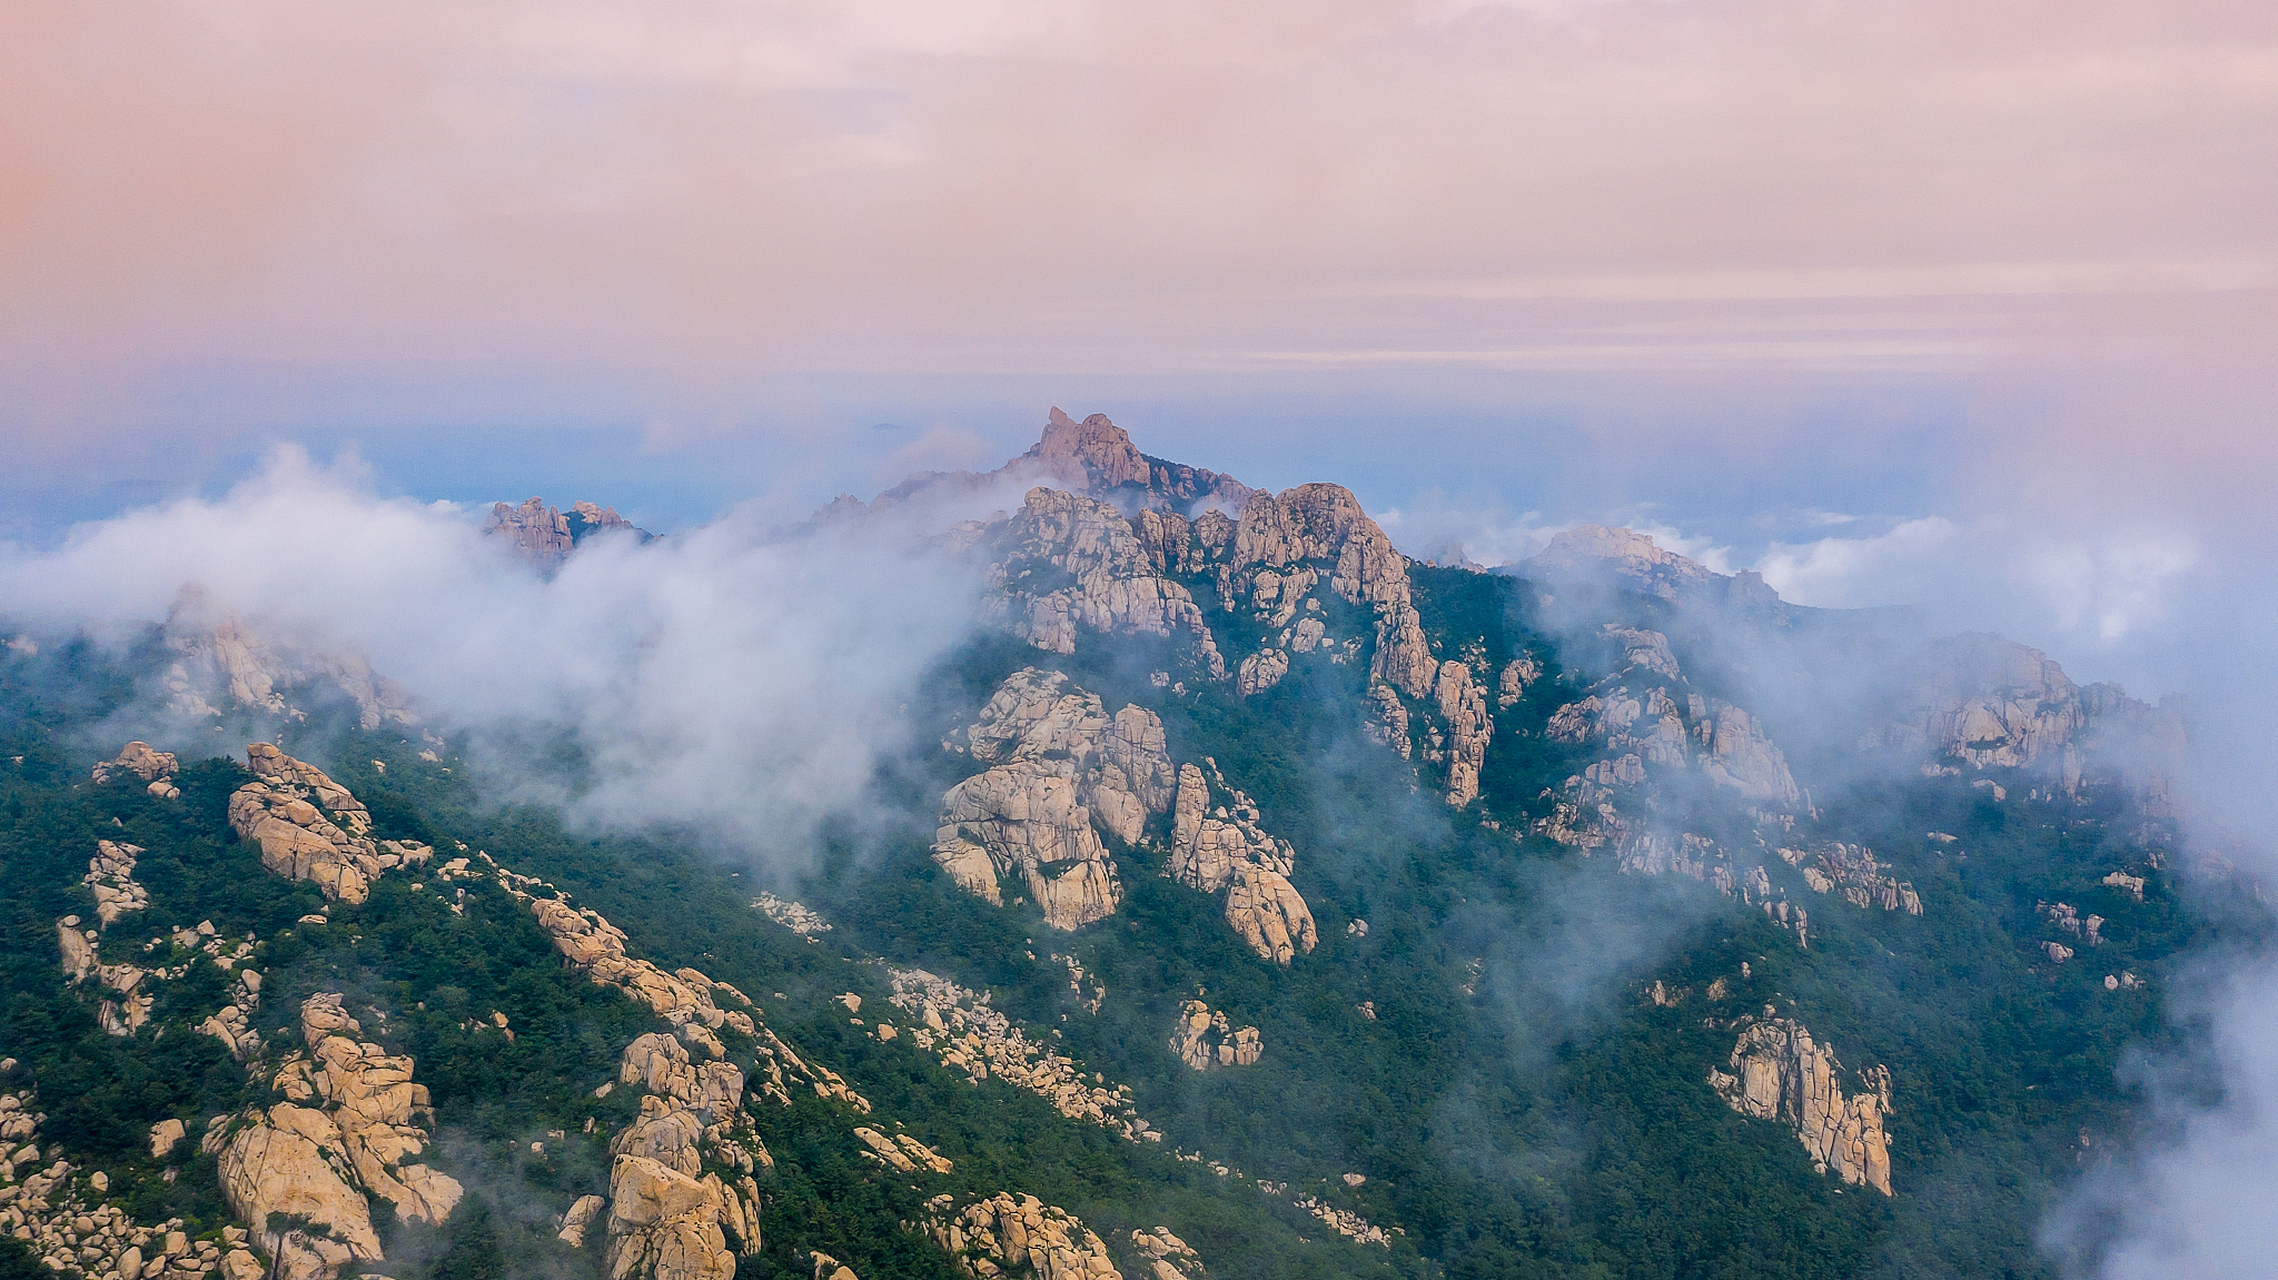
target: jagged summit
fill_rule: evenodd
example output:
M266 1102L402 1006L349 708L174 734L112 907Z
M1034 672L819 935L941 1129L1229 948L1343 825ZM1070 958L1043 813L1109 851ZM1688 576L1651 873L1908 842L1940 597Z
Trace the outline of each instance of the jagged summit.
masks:
M1224 474L1143 454L1134 445L1128 433L1104 414L1093 414L1079 421L1053 406L1037 443L999 468L986 472L923 472L880 494L870 506L902 504L920 496L977 495L1001 486L1047 485L1111 503L1126 511L1153 510L1187 514L1213 508L1237 515L1251 498L1263 492ZM819 519L841 518L864 504L843 494L817 514Z
M1677 603L1727 603L1744 607L1765 608L1784 605L1777 593L1752 569L1729 575L1717 573L1696 561L1659 547L1650 536L1627 528L1591 524L1559 532L1542 552L1522 564L1525 569L1544 577L1597 577Z
M1070 485L1082 490L1111 489L1127 484L1145 486L1151 481L1153 468L1131 441L1128 433L1103 414L1093 414L1078 423L1057 406L1053 406L1039 441L1019 457L1037 462Z
M627 531L644 543L654 536L622 517L613 507L601 507L589 501L576 501L565 512L547 504L535 495L514 508L503 502L495 503L484 528L485 535L504 537L524 556L543 564L558 563L589 536L612 531Z

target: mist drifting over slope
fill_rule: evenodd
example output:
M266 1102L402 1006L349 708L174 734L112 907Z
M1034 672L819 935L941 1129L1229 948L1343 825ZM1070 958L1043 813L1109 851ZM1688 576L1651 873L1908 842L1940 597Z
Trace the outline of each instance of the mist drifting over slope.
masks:
M979 594L963 564L928 547L915 523L835 523L785 534L737 513L667 541L599 538L554 572L544 574L458 508L376 496L350 472L321 469L289 450L219 500L184 500L80 527L55 551L0 551L0 592L10 624L37 637L87 632L117 647L167 619L192 586L208 609L235 612L254 636L308 650L361 655L409 692L423 724L468 736L478 747L512 731L566 735L590 769L576 795L551 795L580 820L622 827L666 824L695 828L767 857L802 858L823 815L858 810L878 758L907 740L906 709L920 672L967 635ZM209 735L181 743L188 750L229 750ZM139 710L164 724L160 701Z

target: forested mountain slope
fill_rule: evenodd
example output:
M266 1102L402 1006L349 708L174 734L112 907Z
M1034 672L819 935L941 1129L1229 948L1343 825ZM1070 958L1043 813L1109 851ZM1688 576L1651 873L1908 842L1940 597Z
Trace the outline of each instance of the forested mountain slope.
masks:
M931 476L825 517L854 522L1035 479L1016 506L938 535L986 583L985 624L918 684L909 734L799 866L744 861L692 828L596 834L506 784L495 749L437 729L361 659L269 645L211 601L128 645L27 632L0 655L0 956L10 997L0 1030L0 1275L797 1276L1883 1276L2051 1274L2032 1237L2052 1201L2130 1127L2121 1055L2169 1044L2168 981L2183 950L2259 935L2267 918L2211 870L2186 894L2169 780L2188 759L2182 719L1993 636L1923 640L1888 619L1800 609L1615 530L1580 531L1514 574L1424 566L1401 555L1346 489L1321 483L1275 493L1140 453L1113 422L1056 415L1036 449L993 476ZM593 764L526 725L519 762L574 795ZM532 573L586 553L555 521L498 518L499 537L546 536Z

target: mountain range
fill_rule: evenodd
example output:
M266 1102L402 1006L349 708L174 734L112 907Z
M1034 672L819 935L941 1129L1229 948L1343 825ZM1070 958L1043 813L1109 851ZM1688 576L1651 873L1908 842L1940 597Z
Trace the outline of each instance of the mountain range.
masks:
M1612 527L1570 528L1530 560L1492 570L1411 560L1340 484L1269 490L1142 453L1120 426L1053 410L1036 445L994 472L930 473L771 535L785 548L834 528L912 528L975 582L974 627L908 692L908 727L799 865L748 861L689 829L594 830L546 799L587 786L593 763L532 724L513 729L557 790L512 786L495 745L355 653L274 637L202 588L128 640L14 625L0 659L0 947L0 1276L449 1277L1154 1277L2057 1276L2062 1258L2040 1232L2067 1190L2126 1147L2145 1101L2120 1062L2180 1045L2167 994L2188 951L2260 931L2252 884L2189 848L2190 708L2072 679L2044 653L1992 634L1928 635L1910 611L1809 609ZM532 500L491 510L486 537L528 575L668 546L606 507Z

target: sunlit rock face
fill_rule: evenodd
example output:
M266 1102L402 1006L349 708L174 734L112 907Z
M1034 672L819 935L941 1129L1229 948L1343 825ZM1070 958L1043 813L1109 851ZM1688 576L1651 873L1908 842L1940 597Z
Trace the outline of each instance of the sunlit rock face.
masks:
M1730 1056L1731 1073L1711 1069L1710 1084L1729 1106L1744 1115L1791 1125L1820 1172L1835 1171L1846 1184L1863 1184L1892 1195L1890 1157L1884 1123L1890 1111L1890 1075L1886 1068L1871 1067L1861 1073L1865 1088L1848 1096L1841 1087L1842 1067L1830 1050L1816 1043L1806 1028L1792 1019L1770 1018L1744 1027Z
M1174 775L1156 714L1131 704L1109 717L1097 695L1068 688L1066 675L1027 667L1005 680L963 736L972 756L993 766L955 786L944 796L933 856L967 890L1001 905L1000 877L1014 875L1056 928L1073 929L1113 914L1121 899L1121 888L1101 831L1128 845L1141 841L1148 816L1170 808Z

